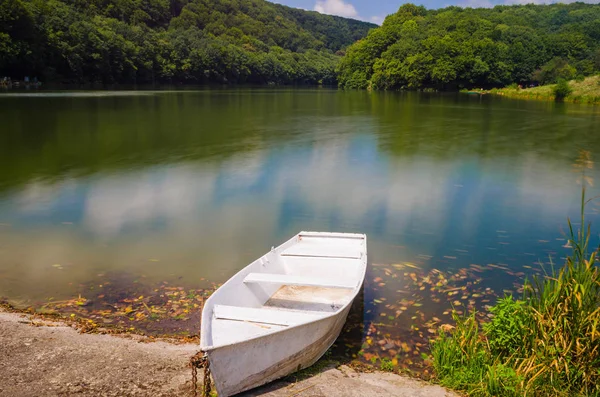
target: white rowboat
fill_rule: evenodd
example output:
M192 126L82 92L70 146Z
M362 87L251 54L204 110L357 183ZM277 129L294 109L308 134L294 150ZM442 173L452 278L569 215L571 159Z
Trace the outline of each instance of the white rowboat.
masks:
M225 283L206 302L202 312L201 335L201 350L207 354L214 384L220 397L227 397L259 386L314 364L332 345L341 331L353 301L363 284L367 263L366 235L361 234L302 232L244 268Z

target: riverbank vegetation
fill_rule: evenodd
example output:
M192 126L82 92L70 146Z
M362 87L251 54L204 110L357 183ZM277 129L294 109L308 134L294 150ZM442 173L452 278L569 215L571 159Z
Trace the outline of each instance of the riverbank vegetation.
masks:
M365 35L374 24L296 9L259 0L7 0L0 3L0 75L20 80L25 76L37 77L41 80L74 83L166 83L181 82L192 83L317 84L336 84L335 68L340 56L335 54Z
M594 104L600 104L600 75L577 80L566 81L562 80L556 84L552 84L529 88L522 88L514 84L506 88L476 91L482 93L488 93L513 98L548 100L561 100L567 102Z
M381 27L370 31L367 37L349 47L339 66L339 85L346 88L397 89L428 89L449 90L476 87L488 88L508 86L513 83L529 86L533 82L544 84L554 83L560 78L568 80L581 76L590 76L600 70L600 6L580 3L567 4L508 6L474 9L451 6L443 9L431 10L406 3L394 14L387 17Z
M440 331L440 337L431 345L435 371L441 383L446 386L465 391L472 396L510 396L533 395L600 396L600 271L596 262L597 251L588 254L590 226L586 227L584 215L585 188L582 195L581 227L577 232L569 220L571 254L560 269L547 269L548 273L542 278L536 277L530 282L525 282L522 300L509 295L498 301L490 310L493 316L490 322L480 324L475 312L467 316L455 315L456 327L452 332Z

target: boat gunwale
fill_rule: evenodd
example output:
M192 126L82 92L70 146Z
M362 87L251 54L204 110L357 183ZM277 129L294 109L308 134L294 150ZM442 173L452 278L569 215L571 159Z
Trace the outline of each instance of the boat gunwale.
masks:
M239 341L219 345L203 346L202 334L204 334L203 330L211 325L213 320L211 315L210 321L205 326L204 315L204 309L208 304L216 295L211 295L204 305L201 317L201 335L200 346L202 351L207 353L214 350L236 345L242 343L258 340L265 337L299 327L327 320L340 314L350 305L351 305L363 286L367 268L367 234L343 233L313 232L301 232L277 247L272 247L272 251L294 238L303 236L306 237L327 237L340 238L349 235L351 239L359 239L364 240L364 250L361 250L362 256L356 259L361 260L362 270L357 279L357 284L352 290L351 298L342 306L336 311L319 318L309 321L285 327L261 334ZM254 262L254 261L241 269L223 284L219 289L230 283L240 284L237 279L244 270Z

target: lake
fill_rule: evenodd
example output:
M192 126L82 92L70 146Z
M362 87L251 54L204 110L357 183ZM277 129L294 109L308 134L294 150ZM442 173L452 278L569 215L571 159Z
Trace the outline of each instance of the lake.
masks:
M89 306L108 316L116 306L131 324L148 316L134 306L153 294L167 300L180 293L172 311L180 321L176 332L197 334L196 306L184 302L226 280L236 271L301 230L356 232L368 234L369 266L364 293L355 312L357 326L347 345L363 345L358 354L373 362L379 357L418 357L438 325L449 321L448 309L483 308L505 292L518 292L518 286L552 257L558 264L569 250L565 236L568 216L578 221L581 190L580 171L573 166L583 148L593 155L600 149L600 111L598 107L453 94L347 92L327 89L243 89L147 91L8 91L0 95L0 297L19 307L41 307L49 302L86 298L74 311ZM598 211L593 202L586 209L586 218L597 225ZM410 337L421 338L422 350L405 344ZM598 169L585 169L590 180L598 180ZM589 198L599 193L596 187L588 187ZM101 306L110 295L112 304Z

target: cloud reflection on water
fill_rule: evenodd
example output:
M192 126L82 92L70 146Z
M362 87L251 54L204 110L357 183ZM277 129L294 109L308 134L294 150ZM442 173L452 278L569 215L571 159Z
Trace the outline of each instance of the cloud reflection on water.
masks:
M579 191L564 152L561 158L549 155L562 138L548 134L546 145L539 150L525 131L519 130L525 143L513 142L514 136L499 130L511 109L494 111L482 106L441 107L423 97L421 102L401 97L337 97L338 93L319 94L316 109L312 108L312 93L299 92L278 102L264 94L263 102L234 95L206 98L202 96L165 96L152 104L177 119L182 128L168 135L158 121L144 111L147 98L142 98L133 121L107 138L105 149L91 164L89 172L45 179L33 178L0 196L0 222L12 225L0 229L0 269L12 269L10 282L0 280L0 291L12 282L12 290L40 288L40 295L85 280L106 269L129 271L158 279L183 277L191 283L203 276L221 281L262 253L302 229L360 232L369 234L370 259L383 262L422 261L424 267L464 266L473 263L508 262L528 265L564 243L538 243L557 239L567 215L576 213ZM229 129L223 116L206 121L208 130L219 123L215 138L189 115L199 111L203 119L219 109L217 102L226 110L234 107L247 116L245 124L234 118ZM118 114L120 118L97 118L96 123L107 128L121 125L114 120L129 120L112 101L107 114ZM131 159L112 146L115 137L131 139ZM528 130L546 114L530 112L518 128ZM99 137L91 133L75 145L92 151ZM64 157L74 150L67 144L56 149ZM53 263L65 264L63 274L50 267ZM154 121L161 128L149 129ZM189 126L197 128L184 136ZM152 162L153 156L166 156ZM280 113L271 111L277 105Z

